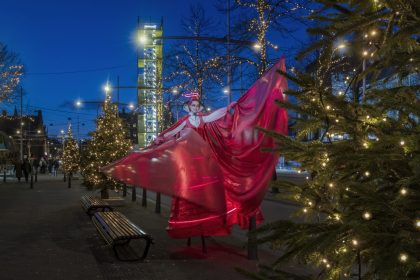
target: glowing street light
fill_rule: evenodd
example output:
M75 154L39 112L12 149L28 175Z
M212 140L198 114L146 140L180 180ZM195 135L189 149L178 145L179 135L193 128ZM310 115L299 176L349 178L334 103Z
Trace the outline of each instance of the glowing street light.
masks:
M108 82L107 83L104 87L104 90L107 95L111 90L111 87Z
M148 40L147 36L145 35L141 35L140 34L139 39L140 44L146 44Z
M134 105L133 103L129 103L128 108L129 106L129 109L133 110L135 106Z
M76 107L80 108L82 106L82 102L79 100L78 99L75 103Z

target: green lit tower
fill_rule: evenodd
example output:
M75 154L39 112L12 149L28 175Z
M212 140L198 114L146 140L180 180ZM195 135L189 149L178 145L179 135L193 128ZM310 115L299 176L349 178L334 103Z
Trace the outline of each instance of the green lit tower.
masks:
M138 143L141 148L147 146L157 135L161 131L160 124L162 117L162 46L163 48L162 40L163 28L162 23L160 25L152 24L138 24L138 37L141 43L138 60L138 104L142 109L138 116Z

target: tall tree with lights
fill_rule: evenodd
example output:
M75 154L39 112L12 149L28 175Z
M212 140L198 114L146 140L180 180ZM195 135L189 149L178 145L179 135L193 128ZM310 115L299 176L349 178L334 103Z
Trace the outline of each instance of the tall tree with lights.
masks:
M69 125L66 140L64 144L64 148L62 160L63 162L62 166L65 173L68 174L69 186L70 188L71 182L71 178L73 174L79 170L80 166L80 158L79 149L76 142L73 137L71 126L72 125Z
M280 183L286 191L284 197L299 205L298 215L305 218L301 221L279 220L258 229L260 243L268 242L285 252L271 268L284 275L279 266L287 262L296 262L318 267L318 277L325 279L419 279L420 181L420 125L419 66L420 50L418 35L420 30L419 7L418 2L405 0L376 1L317 1L319 9L313 12L312 19L319 21L318 27L307 30L321 39L301 53L301 57L315 53L316 61L304 71L286 75L298 88L287 93L297 97L297 104L285 104L286 107L298 113L295 126L298 132L295 139L273 134L280 144L279 151L288 159L301 163L301 169L308 172L306 184ZM320 137L307 141L301 141L314 132L320 132ZM344 63L349 66L346 74L342 76Z
M174 100L178 97L178 88L184 91L194 91L199 93L202 99L209 99L208 93L214 88L219 87L223 84L223 78L225 74L225 57L219 54L224 54L224 46L218 42L209 40L217 29L215 22L212 18L208 17L205 10L202 6L197 4L190 7L190 14L186 17L182 19L182 26L185 32L196 39L192 40L191 39L179 41L171 47L169 54L167 55L166 66L168 74L165 79L176 85L173 90L174 97L171 99Z
M17 55L9 50L6 45L0 42L0 102L9 101L13 99L16 87L19 85L21 77L24 72L24 68Z
M114 188L117 186L117 182L107 177L100 172L100 168L127 155L131 149L132 144L127 137L127 132L124 131L123 120L118 115L118 110L116 105L112 103L110 94L108 95L103 106L103 113L96 121L97 126L95 131L92 134L92 139L89 141L84 158L83 174L86 185L104 190L102 193L102 197L107 197L107 189Z
M231 9L240 11L239 18L235 22L233 29L236 36L250 40L257 39L254 47L259 61L253 63L257 68L260 77L270 64L269 55L269 49L278 50L279 46L271 42L268 38L268 34L270 30L276 30L278 34L288 40L296 38L293 34L294 28L297 24L304 21L299 15L307 11L309 5L307 0L297 0L293 1L285 0L235 0L231 2L234 2ZM280 46L283 51L290 46Z

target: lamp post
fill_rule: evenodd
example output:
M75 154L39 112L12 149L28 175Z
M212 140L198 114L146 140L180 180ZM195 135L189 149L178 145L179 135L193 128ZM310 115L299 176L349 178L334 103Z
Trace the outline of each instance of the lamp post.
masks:
M20 107L20 159L22 163L23 161L23 90L21 85L20 92L20 100L21 98Z
M80 132L80 126L79 113L79 109L80 109L82 105L82 101L80 100L76 100L75 105L77 109L77 141L79 145L79 152L81 151L81 147Z
M61 158L63 158L64 154L65 138L65 133L64 129L61 129L60 134L61 132L62 142L62 154ZM63 172L63 181L66 182L66 174L67 173Z

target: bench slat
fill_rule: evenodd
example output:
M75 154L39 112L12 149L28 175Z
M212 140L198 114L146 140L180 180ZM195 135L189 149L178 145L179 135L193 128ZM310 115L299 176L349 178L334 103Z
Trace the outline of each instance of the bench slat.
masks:
M85 195L81 197L81 203L82 207L90 217L93 213L99 210L103 211L110 210L108 211L113 211L113 210L109 203L99 198L89 195Z
M100 234L108 244L112 246L117 258L121 260L115 246L122 246L126 245L133 239L144 239L146 243L143 253L142 257L136 256L136 260L141 260L146 258L148 251L150 246L153 242L152 238L145 232L132 222L120 212L96 212L92 218L92 221Z
M122 238L131 237L135 237L143 235L137 232L127 223L128 219L120 213L118 212L108 212L106 213L101 213L103 217L106 217L112 225L113 227L114 232L119 233L116 235L118 235Z

